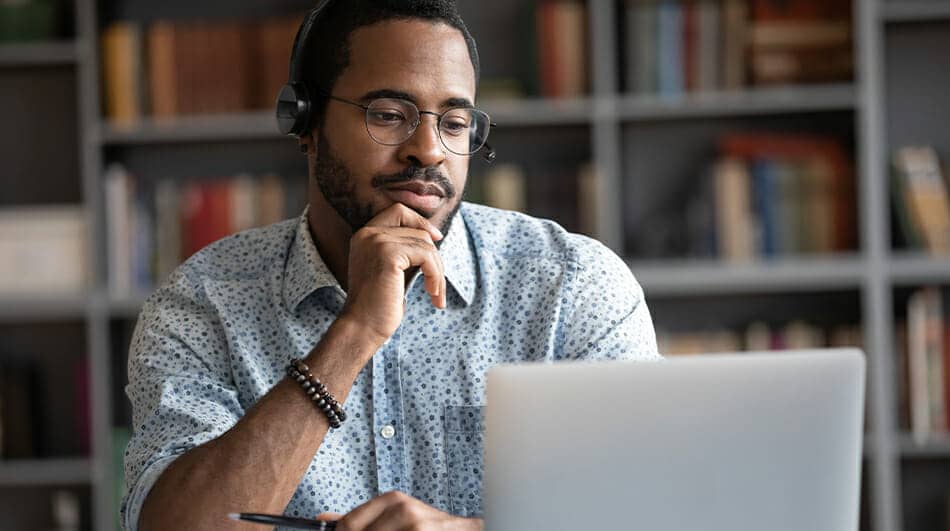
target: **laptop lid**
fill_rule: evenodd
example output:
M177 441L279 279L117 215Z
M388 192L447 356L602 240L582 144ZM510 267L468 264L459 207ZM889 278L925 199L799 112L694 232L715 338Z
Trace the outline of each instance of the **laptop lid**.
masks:
M865 355L855 348L774 353L707 355L668 359L657 363L614 362L542 364L497 367L489 373L486 415L485 519L487 531L649 530L760 531L842 531L858 529L865 377Z

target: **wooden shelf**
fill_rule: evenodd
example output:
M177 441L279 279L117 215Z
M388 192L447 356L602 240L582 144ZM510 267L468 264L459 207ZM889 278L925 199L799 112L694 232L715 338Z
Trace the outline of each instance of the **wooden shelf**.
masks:
M950 2L938 0L888 0L883 2L881 14L885 21L892 22L922 22L938 20L950 20Z
M840 257L804 258L792 258L766 262L743 262L731 263L711 260L681 261L644 261L628 260L628 264L648 296L685 296L798 291L856 289L860 287L866 269L859 258L845 255Z
M78 60L78 53L76 44L71 41L62 41L60 42L49 42L6 44L0 44L0 67L28 67L37 66L70 65L75 64Z
M905 253L896 255L889 261L889 270L892 281L895 285L906 286L940 283L950 283L950 257L938 258L919 253Z
M797 113L827 111L852 110L857 106L856 92L852 84L836 84L832 85L802 86L770 88L755 88L739 91L723 91L689 94L678 97L665 98L657 96L625 96L618 102L618 111L621 119L628 121L646 121L767 114Z
M555 100L536 98L519 100L486 100L479 102L478 106L490 115L493 121L501 127L516 127L542 125L585 125L591 123L595 104L593 99L583 98Z
M276 120L273 113L268 111L245 113L182 117L162 120L144 119L135 125L121 126L109 123L101 124L101 141L107 145L139 145L184 143L204 141L255 140L269 139L278 140L283 138L277 129Z
M79 485L92 483L92 469L90 461L84 458L14 460L0 461L0 487Z
M908 458L950 458L950 435L945 434L941 435L935 435L924 444L918 444L909 433L903 433L898 436L900 452L903 457Z
M85 318L89 300L87 295L78 293L74 294L55 294L44 293L40 294L0 294L0 322L8 322L71 319L81 319Z
M765 114L850 110L854 109L856 100L855 91L851 84L757 89L733 92L715 92L685 95L674 99L656 97L626 96L554 100L537 98L521 100L486 100L479 104L500 127L554 126L563 125L588 125L598 118L615 119L614 114L624 121L643 121ZM269 110L244 113L182 117L162 120L144 119L139 123L127 127L103 122L101 128L101 141L107 145L138 145L216 141L280 139L273 113Z

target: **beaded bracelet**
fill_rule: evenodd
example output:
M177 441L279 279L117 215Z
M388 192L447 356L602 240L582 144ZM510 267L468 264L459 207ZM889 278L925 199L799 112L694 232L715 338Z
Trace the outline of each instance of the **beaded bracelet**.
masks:
M340 427L347 417L345 412L338 402L334 399L322 382L311 373L309 367L299 359L293 359L287 369L288 375L299 383L311 400L323 413L327 418L331 428L335 429Z

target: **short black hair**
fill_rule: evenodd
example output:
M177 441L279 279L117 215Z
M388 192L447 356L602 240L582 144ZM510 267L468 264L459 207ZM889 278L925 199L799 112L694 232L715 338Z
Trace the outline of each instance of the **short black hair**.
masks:
M309 92L315 123L322 123L327 102L325 95L331 92L338 78L349 65L350 55L350 36L356 29L389 20L402 20L419 19L443 23L458 30L465 40L473 67L477 86L480 71L478 54L475 41L461 18L454 0L336 0L328 5L313 26L301 64L302 78Z

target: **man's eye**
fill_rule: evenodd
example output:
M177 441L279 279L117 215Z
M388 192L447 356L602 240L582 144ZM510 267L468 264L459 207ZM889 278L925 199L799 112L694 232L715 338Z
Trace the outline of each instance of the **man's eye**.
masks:
M454 134L461 134L467 131L469 127L468 123L461 121L445 121L442 127L443 131Z
M400 123L405 120L404 116L400 113L387 111L375 111L371 114L371 118L375 123L390 124Z

